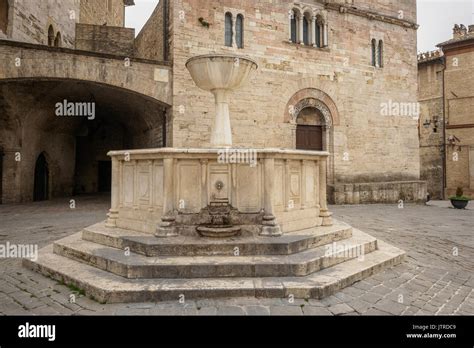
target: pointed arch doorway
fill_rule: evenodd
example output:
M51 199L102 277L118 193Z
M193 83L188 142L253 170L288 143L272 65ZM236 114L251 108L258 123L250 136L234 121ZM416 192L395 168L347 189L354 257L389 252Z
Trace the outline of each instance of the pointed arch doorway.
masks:
M49 168L47 160L45 154L41 153L38 158L35 165L34 184L34 202L49 200Z

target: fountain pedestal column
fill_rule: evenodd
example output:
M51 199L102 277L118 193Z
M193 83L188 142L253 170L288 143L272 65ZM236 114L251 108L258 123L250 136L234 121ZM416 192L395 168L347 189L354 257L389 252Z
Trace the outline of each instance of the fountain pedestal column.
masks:
M274 237L281 236L282 232L280 227L277 223L274 213L273 201L274 193L275 167L275 162L273 158L266 158L264 161L264 215L263 219L262 224L263 225L261 235L264 236Z
M319 186L320 190L319 194L320 200L320 216L322 219L322 226L331 226L333 223L332 218L332 214L329 210L327 204L327 157L319 161Z
M232 136L229 110L230 94L241 87L248 82L251 73L257 69L257 63L248 58L225 55L205 55L194 57L189 59L186 65L194 81L198 87L213 94L215 99L216 111L210 142L212 148L226 148L232 146Z
M174 194L173 166L174 158L164 158L163 161L163 214L161 218L161 222L156 231L155 236L164 238L167 237L173 237L178 235L176 223L176 218L174 215Z
M223 148L232 146L232 137L230 117L228 102L229 104L229 91L224 89L217 89L212 91L214 95L215 99L216 111L216 115L212 131L211 138L211 146Z
M120 170L119 166L119 162L118 158L112 158L112 177L111 200L111 209L109 210L108 217L106 224L106 227L113 228L117 226L116 225L119 213L119 194L118 196L120 182L119 181Z

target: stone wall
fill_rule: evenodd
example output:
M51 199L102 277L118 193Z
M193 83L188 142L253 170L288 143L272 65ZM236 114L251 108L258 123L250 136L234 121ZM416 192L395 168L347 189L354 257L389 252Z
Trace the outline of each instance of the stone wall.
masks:
M124 27L125 21L125 8L123 0L81 0L80 11L80 23L86 24L101 25Z
M425 181L405 181L403 182L383 182L377 183L343 184L329 185L329 193L330 203L335 204L359 204L382 203L392 203L396 202L400 203L411 202L419 203L424 202L427 192L427 186Z
M447 194L449 196L455 193L457 187L463 187L465 194L474 195L474 172L469 164L474 161L472 148L474 148L474 117L472 113L474 102L474 65L472 60L474 59L474 48L467 52L446 52L446 84L445 89L447 126L446 135L448 140L450 136L454 136L458 139L448 146L446 156ZM454 63L453 59L457 59L457 67ZM451 90L456 95L450 94Z
M419 126L420 142L420 155L421 179L427 181L428 193L432 199L442 199L444 191L443 168L444 149L443 134L443 82L444 58L439 56L431 58L424 58L420 57L420 62L418 68L418 96L421 110ZM423 57L428 57L428 53Z
M135 34L135 29L84 24L76 24L76 42L75 49L90 51L101 53L107 53L130 57L133 55Z
M257 5L239 1L211 1L182 0L172 2L172 46L174 70L174 96L172 122L172 145L176 147L200 147L209 145L209 136L215 111L212 95L197 88L185 67L186 60L196 55L212 53L229 53L248 56L259 62L259 69L248 85L234 95L230 107L234 146L295 148L295 127L286 116L294 96L317 96L331 106L333 122L328 149L334 154L330 161L329 176L331 183L371 183L397 181L416 181L420 179L419 147L417 121L414 117L382 115L382 105L390 103L416 103L417 58L416 53L416 30L407 22L397 25L384 19L377 20L364 13L340 13L339 9L326 8L329 28L329 47L321 49L290 43L288 11L293 4L288 1L260 1ZM244 48L224 47L224 16L227 11L244 14ZM382 39L385 43L385 68L371 67L371 38ZM384 6L384 13L397 17L400 6L395 6L392 2L380 1ZM409 13L415 14L415 4L404 1ZM311 2L311 6L318 8L319 3Z
M59 32L62 38L62 47L74 47L74 39L76 18L79 14L79 0L53 0L37 1L33 7L31 0L9 0L10 10L8 27L6 36L11 40L39 44L48 44L48 29L51 24L55 35Z
M413 0L337 0L333 2L345 3L349 6L375 13L381 15L404 19L411 22L416 22L417 18L416 7Z
M164 53L164 26L163 28L165 12L164 11L164 5L165 1L160 1L158 5L149 19L135 40L135 57L161 61L165 60Z
M447 125L446 128L447 145L446 163L447 181L446 196L454 195L457 187L462 187L466 195L474 196L474 115L472 111L474 103L474 32L471 32L469 37L465 37L462 47L443 47L446 57L445 86L444 94L445 96L445 109Z

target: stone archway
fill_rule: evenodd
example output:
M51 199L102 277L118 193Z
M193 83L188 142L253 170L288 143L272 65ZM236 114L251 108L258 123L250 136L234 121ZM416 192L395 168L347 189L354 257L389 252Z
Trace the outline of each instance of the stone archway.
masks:
M339 125L340 121L338 110L332 98L324 92L317 89L307 88L300 91L294 94L288 103L285 112L285 122L292 124L293 147L296 149L328 151L330 154L328 166L328 185L334 182L334 127ZM306 137L307 139L303 141L298 137ZM315 140L314 137L319 137L320 135L321 139ZM311 145L305 148L304 143Z
M3 168L3 189L1 195L3 203L25 202L86 194L106 193L110 191L111 161L107 153L111 150L118 150L161 147L165 145L167 128L166 105L146 96L130 91L92 82L69 80L21 80L0 82L0 147L4 149ZM45 181L37 175L37 189L34 188L35 166L41 152L45 153L49 176L48 197L43 193L39 194L38 182ZM85 112L93 114L79 114L75 116L64 116L57 108L65 103L73 103L88 104Z

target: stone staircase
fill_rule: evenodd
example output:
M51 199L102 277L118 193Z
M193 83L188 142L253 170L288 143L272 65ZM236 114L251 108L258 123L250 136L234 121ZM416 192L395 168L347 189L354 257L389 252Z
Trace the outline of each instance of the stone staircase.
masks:
M188 299L228 297L271 297L282 298L292 295L296 298L322 298L386 268L403 262L404 252L345 224L336 221L333 226L316 228L287 234L277 238L261 237L237 237L225 239L214 239L186 236L159 239L150 235L117 228L111 229L100 223L85 229L80 233L64 238L41 250L37 261L24 260L24 266L57 280L84 290L87 295L103 303L160 301L177 300L183 295Z

